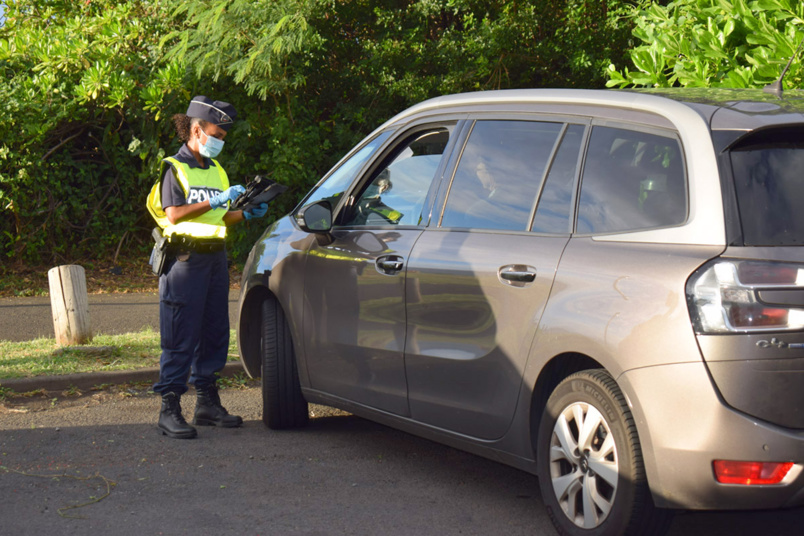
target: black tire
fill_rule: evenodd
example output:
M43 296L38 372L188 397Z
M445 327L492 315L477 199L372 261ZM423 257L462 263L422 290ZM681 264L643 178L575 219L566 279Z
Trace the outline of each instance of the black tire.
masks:
M276 299L269 299L262 303L262 336L261 341L262 369L263 421L269 429L287 429L305 426L309 421L308 404L302 395L291 334L283 311Z
M605 370L587 370L569 376L556 387L546 405L539 428L537 443L537 460L541 493L549 515L560 535L567 536L632 536L643 535L658 536L666 533L672 519L672 511L655 508L648 486L637 430L623 395L613 378ZM582 433L585 424L590 433Z

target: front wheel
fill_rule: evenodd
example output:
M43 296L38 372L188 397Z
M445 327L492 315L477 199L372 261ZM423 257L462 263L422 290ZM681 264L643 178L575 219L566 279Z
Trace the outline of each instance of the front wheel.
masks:
M285 429L305 426L309 420L308 405L302 394L290 330L281 306L274 298L262 303L262 332L261 345L262 371L263 421L270 429Z
M568 377L558 385L549 398L539 428L537 448L537 459L541 492L550 517L559 533L566 536L662 535L668 529L672 516L671 512L655 508L653 504L645 473L637 430L623 395L613 378L605 370L586 370Z

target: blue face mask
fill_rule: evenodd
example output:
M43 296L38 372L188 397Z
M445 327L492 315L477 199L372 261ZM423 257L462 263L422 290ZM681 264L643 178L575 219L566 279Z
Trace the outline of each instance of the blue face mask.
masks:
M207 138L206 143L199 143L199 153L203 156L209 158L214 158L220 154L224 145L224 141L204 133Z

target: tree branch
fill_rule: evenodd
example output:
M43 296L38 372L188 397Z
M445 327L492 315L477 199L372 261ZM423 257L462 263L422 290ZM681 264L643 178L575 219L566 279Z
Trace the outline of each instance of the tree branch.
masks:
M41 159L41 161L45 161L50 155L70 141L75 138L82 134L84 131L82 128L82 130L63 140L58 144L47 152Z

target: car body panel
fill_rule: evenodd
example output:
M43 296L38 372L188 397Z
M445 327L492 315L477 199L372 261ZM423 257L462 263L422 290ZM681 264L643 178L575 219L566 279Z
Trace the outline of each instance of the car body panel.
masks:
M632 369L616 380L627 395L638 429L643 451L651 454L644 458L654 500L659 507L697 509L737 509L778 508L800 505L804 499L804 474L801 470L802 450L804 431L787 429L769 424L734 411L727 407L717 395L703 362ZM712 463L715 459L777 462L792 461L799 463L789 478L780 485L748 486L718 484L713 477Z
M550 359L559 353L570 352L591 356L616 377L631 369L677 362L702 362L689 319L684 284L687 274L723 249L715 246L677 246L670 255L665 247L654 244L599 242L590 238L578 237L570 240L564 252L533 348L534 360L531 365L538 370Z
M271 224L261 238L257 241L244 266L239 299L239 317L235 327L239 352L246 372L252 377L260 377L262 364L259 355L260 350L261 326L256 318L259 314L259 304L267 293L274 295L280 302L295 333L301 333L303 304L301 293L297 293L294 289L303 287L304 266L307 261L306 251L315 237L300 230L292 219L286 216ZM304 364L304 340L299 337L293 337L296 354L300 359L299 373L306 379L306 368Z

